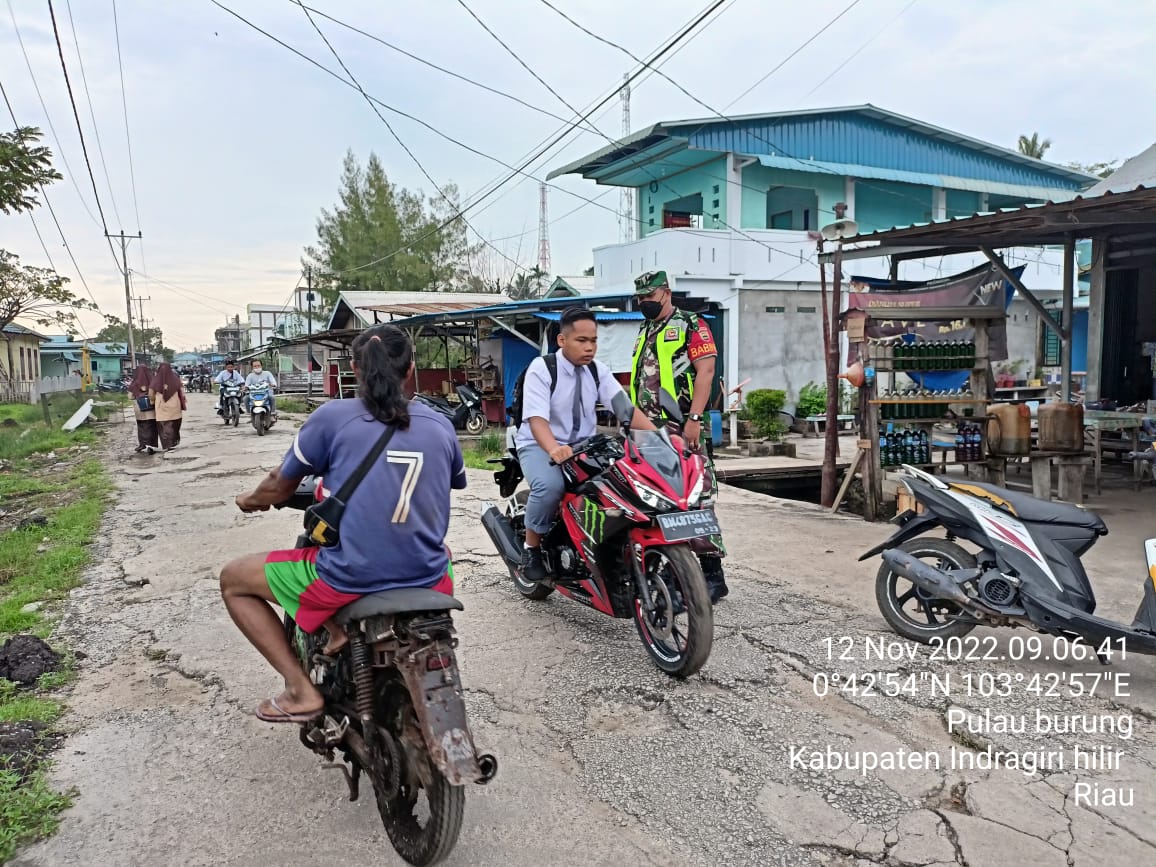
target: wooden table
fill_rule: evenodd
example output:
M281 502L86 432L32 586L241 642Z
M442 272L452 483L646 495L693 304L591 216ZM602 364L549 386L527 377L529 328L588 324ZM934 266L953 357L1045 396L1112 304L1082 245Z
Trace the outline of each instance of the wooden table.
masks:
M1084 423L1086 434L1090 437L1093 448L1095 492L1100 495L1102 488L1102 433L1106 431L1129 433L1131 438L1131 451L1140 451L1139 438L1145 416L1134 413L1126 413L1097 410L1085 410ZM1136 491L1140 489L1142 477L1142 466L1140 461L1133 461L1133 486Z
M807 416L805 421L810 431L814 433L817 438L820 434L819 424L825 424L827 419L826 415ZM837 417L837 425L841 430L845 424L853 423L855 419L854 414L839 414Z
M1092 456L1079 453L1049 452L1033 451L1028 456L1031 465L1034 497L1049 502L1052 498L1052 475L1051 468L1054 461L1060 467L1058 493L1059 499L1073 503L1082 504L1084 500L1084 477L1086 468L1093 460Z

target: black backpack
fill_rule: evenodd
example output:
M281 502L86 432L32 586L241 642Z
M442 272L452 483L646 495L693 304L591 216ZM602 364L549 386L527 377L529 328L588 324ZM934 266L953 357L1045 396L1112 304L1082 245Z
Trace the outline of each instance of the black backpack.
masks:
M515 386L512 406L506 408L514 427L519 428L522 423L524 381L530 365L518 377ZM550 376L550 396L554 393L557 383L557 356L555 352L542 356ZM597 389L600 388L600 380L596 362L591 362L589 368Z

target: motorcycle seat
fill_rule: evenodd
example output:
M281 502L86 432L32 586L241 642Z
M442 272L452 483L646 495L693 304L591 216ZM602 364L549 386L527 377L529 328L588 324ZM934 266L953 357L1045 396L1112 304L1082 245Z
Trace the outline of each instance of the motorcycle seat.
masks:
M1017 517L1026 523L1050 524L1068 526L1094 531L1101 534L1107 534L1107 528L1100 516L1093 512L1067 503L1040 500L1026 494L1019 493L985 483L975 482L968 482L968 486L986 491L996 498L1006 501L1015 512Z
M431 611L463 610L464 606L455 597L426 588L401 588L366 595L339 610L336 616L338 623L345 625L353 621L369 617Z

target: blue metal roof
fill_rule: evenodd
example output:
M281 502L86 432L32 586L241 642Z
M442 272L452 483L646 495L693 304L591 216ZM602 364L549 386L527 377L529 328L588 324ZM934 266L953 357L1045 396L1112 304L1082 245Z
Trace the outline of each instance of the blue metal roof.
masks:
M608 321L640 321L645 318L640 311L595 311L595 320L599 322ZM558 312L545 312L534 314L535 318L555 322L561 319L562 313Z
M394 320L391 324L401 327L414 327L472 321L513 314L526 314L533 315L537 312L547 310L563 310L572 306L588 306L593 303L619 302L632 298L634 293L589 294L556 298L544 298L515 301L469 309L422 314Z
M832 164L847 168L870 167L1037 188L1078 191L1095 183L1096 179L1076 170L1028 157L1015 151L868 105L720 118L680 120L656 124L549 174L547 179L574 172L603 183L634 187L646 182L637 175L641 166L658 166L672 160L672 167L684 166L687 158L673 159L677 143L707 159L710 154L733 153L787 159L785 167L798 171L831 172Z

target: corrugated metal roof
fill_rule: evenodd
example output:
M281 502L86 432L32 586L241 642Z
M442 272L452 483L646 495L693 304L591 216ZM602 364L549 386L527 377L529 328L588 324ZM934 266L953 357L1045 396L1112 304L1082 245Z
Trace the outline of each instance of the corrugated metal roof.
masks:
M645 318L640 311L595 311L595 320L599 322L608 321L640 321ZM534 314L535 318L555 322L561 319L562 313L558 312L545 312Z
M993 246L1043 246L1062 243L1067 236L1076 238L1107 237L1123 229L1135 234L1156 229L1156 187L1140 186L1133 190L1105 193L1098 196L1078 196L1069 200L1027 204L1017 208L1010 208L874 231L846 239L845 243L877 242L890 245L937 246L960 244ZM827 253L822 258L827 259L833 254Z
M1073 190L1059 190L1053 187L1012 184L980 179L947 176L942 174L926 173L873 166L812 161L803 164L791 157L771 156L758 156L759 163L768 167L799 171L813 170L852 177L878 179L958 190L966 190L995 195L1003 195L1020 198L1066 200L1078 194Z
M637 170L647 153L660 153L662 140L686 139L690 150L783 157L794 161L790 168L797 171L825 171L824 163L872 167L1059 190L1078 190L1089 186L1096 179L1073 169L1024 156L1018 152L868 105L826 109L672 121L657 124L550 173L549 178L572 173L598 178L600 183L618 183L612 164L622 162L616 169L624 174Z
M1107 193L1118 193L1133 190L1139 187L1156 187L1156 143L1142 152L1129 159L1107 178L1101 181L1086 192L1087 197Z
M451 311L473 309L479 305L475 302L463 301L455 302L432 302L401 304L385 304L359 307L358 309L405 317L427 313L447 312Z
M25 335L37 338L41 341L45 342L49 339L23 326L13 322L4 326L2 330L7 333Z

